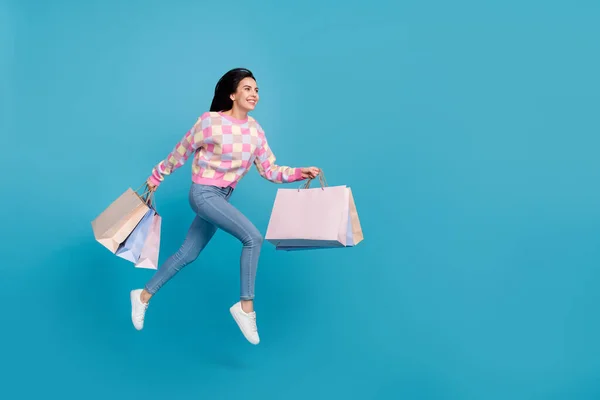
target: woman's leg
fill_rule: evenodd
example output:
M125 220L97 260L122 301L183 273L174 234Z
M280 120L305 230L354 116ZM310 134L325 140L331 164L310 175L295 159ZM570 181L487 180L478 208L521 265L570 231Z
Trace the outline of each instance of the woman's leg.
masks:
M242 247L240 259L240 300L245 303L244 308L246 312L252 312L252 301L255 295L254 291L257 268L259 258L263 241L263 237L256 227L236 208L228 202L228 198L222 195L218 192L212 192L208 190L197 190L191 194L195 197L196 210L197 215L207 222L237 238L242 243Z
M215 226L197 216L196 216L189 229L185 239L178 251L169 257L147 283L144 289L138 289L131 291L132 315L132 321L136 329L141 330L143 326L145 315L150 298L167 282L184 267L194 261L214 235L216 230Z
M146 284L142 296L142 301L146 302L166 283L184 267L196 260L198 256L215 234L217 228L197 215L191 225L184 241L179 250L169 257L161 267Z
M218 189L208 190L199 189L192 192L197 209L195 209L198 216L235 237L243 244L240 259L240 302L236 302L229 310L246 339L253 344L259 344L259 337L256 322L256 316L253 305L256 272L260 253L263 241L263 237L255 226L236 208L228 202L228 195L224 196Z

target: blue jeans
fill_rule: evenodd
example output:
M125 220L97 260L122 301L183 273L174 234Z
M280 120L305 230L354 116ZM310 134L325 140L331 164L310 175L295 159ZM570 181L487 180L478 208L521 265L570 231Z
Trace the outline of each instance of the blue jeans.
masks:
M153 295L168 281L185 266L194 261L212 238L218 228L236 237L243 244L240 261L240 300L250 300L254 298L255 279L258 261L263 241L263 237L254 225L237 209L228 202L233 190L232 188L223 188L192 183L189 194L189 202L196 215L179 250L168 258L148 282L144 288Z

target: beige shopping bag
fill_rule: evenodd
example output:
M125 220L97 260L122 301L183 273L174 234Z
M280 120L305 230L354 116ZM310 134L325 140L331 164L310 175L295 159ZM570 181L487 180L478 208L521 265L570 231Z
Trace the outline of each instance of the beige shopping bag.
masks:
M321 188L310 188L310 180L302 189L278 189L267 229L265 239L276 246L277 250L303 250L354 246L363 240L363 234L351 189L346 186L339 186L327 187L321 174Z
M98 215L91 223L94 234L96 240L114 254L118 248L125 240L149 210L149 204L151 197L147 191L141 195L129 188L106 208L103 212ZM144 199L143 195L147 195Z

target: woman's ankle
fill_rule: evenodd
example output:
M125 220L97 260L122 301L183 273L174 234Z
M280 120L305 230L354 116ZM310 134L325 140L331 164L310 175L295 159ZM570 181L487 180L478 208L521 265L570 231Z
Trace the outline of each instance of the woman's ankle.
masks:
M140 300L144 303L148 303L152 296L153 295L146 291L146 289L143 289L140 295Z
M243 300L242 298L241 302L241 306L243 311L247 313L250 313L254 311L253 304L253 300Z

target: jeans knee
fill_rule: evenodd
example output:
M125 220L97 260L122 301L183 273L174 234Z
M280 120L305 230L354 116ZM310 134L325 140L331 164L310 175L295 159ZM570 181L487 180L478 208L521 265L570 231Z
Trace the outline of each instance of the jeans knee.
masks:
M199 256L199 252L191 250L189 250L179 249L175 254L174 258L176 262L176 263L179 267L180 268L189 264L193 262Z
M245 246L250 247L260 247L262 244L264 239L260 232L256 231L255 232L251 232L249 236L247 238L243 243Z

